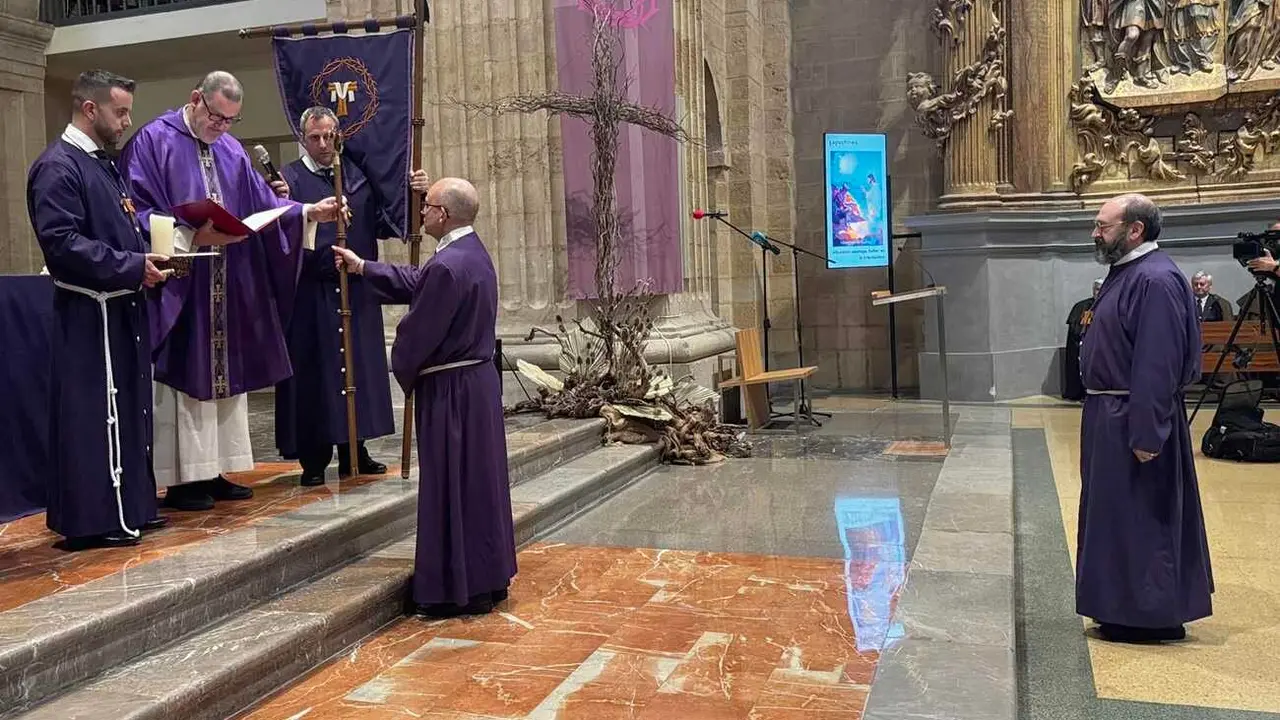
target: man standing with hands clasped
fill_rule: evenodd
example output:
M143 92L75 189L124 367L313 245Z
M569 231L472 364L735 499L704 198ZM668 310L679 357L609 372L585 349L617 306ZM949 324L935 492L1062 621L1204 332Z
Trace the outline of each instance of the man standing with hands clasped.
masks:
M1093 234L1098 262L1111 267L1093 307L1092 321L1085 330L1081 350L1081 375L1086 394L1081 431L1081 493L1078 527L1076 612L1099 622L1098 633L1106 640L1121 642L1152 642L1184 639L1186 623L1212 615L1213 581L1183 389L1199 378L1201 347L1197 307L1190 285L1175 263L1156 245L1162 226L1159 208L1143 195L1124 195L1107 202L1098 213Z
M141 531L162 528L166 520L158 516L151 453L151 341L148 308L140 291L160 285L172 271L159 268L169 258L150 253L135 213L129 184L108 156L130 125L135 82L100 69L82 73L72 87L73 119L30 168L27 195L29 215L49 273L55 284L55 324L51 340L50 442L53 468L48 491L47 526L64 537L67 550L136 545Z
M420 482L413 598L421 614L438 617L487 613L506 598L510 580L517 572L500 378L494 362L498 300L496 272L489 255L472 227L480 206L475 188L465 180L450 178L432 184L422 210L423 231L439 240L435 255L421 268L364 261L351 251L334 246L335 264L359 275L389 303L409 304L408 312L399 324L391 355L393 374L406 392L415 392Z

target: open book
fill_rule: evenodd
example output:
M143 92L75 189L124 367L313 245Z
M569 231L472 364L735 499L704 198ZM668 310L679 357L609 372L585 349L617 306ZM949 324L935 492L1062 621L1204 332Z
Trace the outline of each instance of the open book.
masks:
M173 211L175 217L195 229L202 227L206 222L212 220L214 228L220 232L234 236L247 236L258 232L287 212L291 206L287 205L256 213L242 219L237 218L225 208L211 199L205 199L174 206Z

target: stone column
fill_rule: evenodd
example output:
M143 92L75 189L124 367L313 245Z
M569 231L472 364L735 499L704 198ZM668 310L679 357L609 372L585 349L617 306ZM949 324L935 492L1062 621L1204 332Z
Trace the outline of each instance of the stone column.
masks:
M1013 69L1010 79L1014 113L1010 123L1015 146L1018 150L1012 167L1014 187L1018 193L1070 193L1069 179L1075 152L1074 140L1068 122L1068 97L1076 74L1075 41L1078 36L1078 0L1046 0L1042 2L1013 2L1008 24L1010 57Z
M946 190L939 203L941 207L958 209L1000 205L1000 200L996 190L999 177L999 150L998 135L990 130L995 105L988 98L978 104L976 112L956 124L947 146L945 162ZM1001 21L997 16L1001 0L979 0L954 23L954 40L946 38L944 82L949 84L960 70L982 60L989 34Z
M46 145L45 101L44 94L45 62L44 51L53 33L53 26L38 21L39 9L37 0L11 0L6 4L0 4L0 119L0 158L0 227L4 241L0 246L0 273L21 274L38 272L43 263L42 256L33 234L26 207L26 173L31 164Z

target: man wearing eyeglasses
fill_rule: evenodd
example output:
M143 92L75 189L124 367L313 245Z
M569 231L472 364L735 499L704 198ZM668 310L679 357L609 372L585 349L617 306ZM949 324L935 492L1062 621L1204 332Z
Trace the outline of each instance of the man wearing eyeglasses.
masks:
M1110 267L1082 339L1080 362L1086 397L1081 426L1081 490L1077 537L1076 612L1100 623L1097 632L1105 639L1118 642L1174 641L1185 638L1184 624L1212 615L1213 580L1183 389L1200 378L1201 352L1199 317L1191 286L1179 268L1157 245L1163 222L1158 207L1144 195L1124 195L1107 202L1099 211L1093 233L1096 260Z
M224 474L252 469L247 392L272 386L292 374L283 329L288 326L304 247L314 247L316 224L336 221L339 203L332 197L307 205L287 199L288 187L280 181L272 187L255 171L242 145L227 132L239 121L243 98L242 85L231 74L219 71L209 73L191 93L186 105L163 114L140 129L125 148L120 161L132 184L141 224L149 228L152 215L173 220L175 205L209 198L239 218L285 205L289 211L250 237L229 237L208 223L196 229L175 221L174 251L213 251L216 256L192 259L189 277L176 278L155 295L152 317L155 369L154 464L157 486L168 488L164 504L177 510L209 510L218 501L250 499L253 490L230 482Z

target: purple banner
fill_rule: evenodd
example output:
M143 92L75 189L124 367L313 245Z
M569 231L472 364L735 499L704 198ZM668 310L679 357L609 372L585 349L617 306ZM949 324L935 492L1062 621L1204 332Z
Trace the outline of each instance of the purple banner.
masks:
M386 203L388 216L402 238L409 234L408 181L411 151L412 89L414 53L414 30L402 29L382 33L273 38L276 72L286 116L297 137L301 138L301 129L296 126L304 109L321 104L332 108L339 118L345 143L344 154L362 169Z
M683 290L678 151L677 141L630 124L620 125L616 184L622 236L616 289L626 293L645 281L651 292L665 295ZM555 19L559 92L588 96L592 91L591 44L594 6L618 7L613 16L621 34L619 83L625 85L627 100L675 116L675 47L674 14L671 0L555 0ZM575 299L595 298L596 234L591 212L593 201L592 155L594 147L587 120L562 116L563 160L568 238L569 294Z

